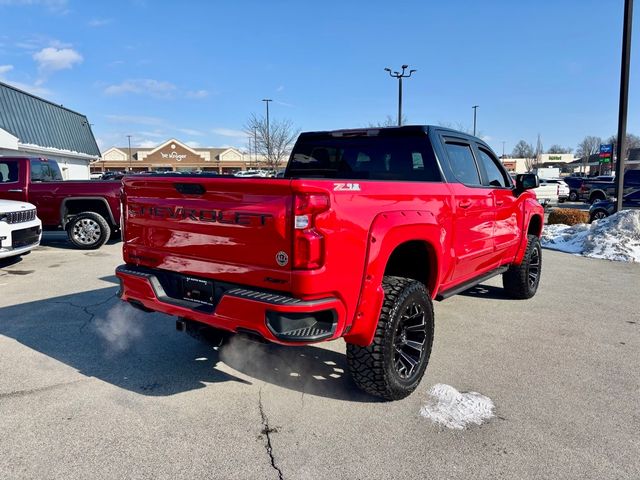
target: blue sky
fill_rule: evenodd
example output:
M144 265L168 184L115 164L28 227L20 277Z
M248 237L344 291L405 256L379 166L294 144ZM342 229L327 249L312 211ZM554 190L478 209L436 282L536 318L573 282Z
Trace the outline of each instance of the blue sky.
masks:
M397 84L382 68L398 69L405 62L419 71L404 83L404 111L410 123L472 126L472 105L478 104L478 130L500 155L505 140L508 153L520 138L535 144L538 132L545 148L555 143L574 148L585 135L609 136L617 130L619 78L623 0L457 1L262 1L160 1L0 0L0 79L88 115L101 148L126 144L126 135L131 133L133 145L153 145L172 137L200 146L246 146L242 130L250 113L265 113L261 98L272 98L271 117L289 119L302 130L362 127L397 114ZM636 12L632 53L628 132L640 133L640 14Z

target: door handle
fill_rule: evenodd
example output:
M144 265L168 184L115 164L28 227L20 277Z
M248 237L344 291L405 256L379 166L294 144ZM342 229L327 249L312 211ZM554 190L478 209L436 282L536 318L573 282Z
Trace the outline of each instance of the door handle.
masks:
M465 209L470 207L472 203L468 200L462 200L464 201L460 201L458 204L459 207Z
M505 201L496 199L496 205L499 206L503 205L505 203L503 202Z
M23 191L23 189L10 189L6 191L9 191L7 192L14 193L22 193Z

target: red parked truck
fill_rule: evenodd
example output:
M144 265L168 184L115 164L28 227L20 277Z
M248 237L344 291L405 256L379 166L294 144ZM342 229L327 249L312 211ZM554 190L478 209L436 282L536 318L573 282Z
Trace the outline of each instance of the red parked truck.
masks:
M501 273L505 289L514 298L525 299L535 295L541 272L540 236L543 224L543 209L529 190L539 185L536 175L520 175L515 186L491 148L475 137L441 127L408 127L301 133L293 150L283 179L218 178L203 176L154 176L125 178L123 194L123 253L126 264L117 268L121 298L137 307L179 316L179 327L198 333L205 327L222 332L245 333L288 346L345 338L350 371L359 388L386 399L400 399L412 393L422 377L430 356L434 327L432 300L446 298Z
M57 162L46 158L0 157L0 199L17 200L34 204L37 209L37 214L46 230L65 229L70 242L78 249L96 249L103 245L113 233L119 232L121 183L117 181L63 181Z

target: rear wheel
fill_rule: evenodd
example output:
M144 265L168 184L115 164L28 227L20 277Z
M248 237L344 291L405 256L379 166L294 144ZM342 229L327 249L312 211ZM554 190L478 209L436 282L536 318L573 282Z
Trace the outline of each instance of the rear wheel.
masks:
M539 238L535 235L527 235L527 246L523 260L519 265L511 265L507 271L502 276L504 289L510 296L516 299L528 299L533 297L537 290L540 281L542 258L542 253Z
M608 217L609 215L607 211L602 209L598 209L591 213L590 220L590 222Z
M83 212L76 215L70 220L66 226L67 235L70 242L77 248L86 250L99 248L109 240L111 233L111 229L108 223L100 214L93 212Z
M596 201L600 201L605 200L605 196L604 193L600 192L596 192L592 194L589 199L589 203L592 204L596 202Z
M415 390L423 376L429 360L433 341L434 323L433 307L428 292L423 284L411 279L389 276L384 278L383 283L385 298L372 344L366 347L347 343L347 357L350 373L358 387L370 394L389 400L403 399Z
M577 192L572 190L571 192L570 190L569 199L570 201L574 202L579 200L579 196Z

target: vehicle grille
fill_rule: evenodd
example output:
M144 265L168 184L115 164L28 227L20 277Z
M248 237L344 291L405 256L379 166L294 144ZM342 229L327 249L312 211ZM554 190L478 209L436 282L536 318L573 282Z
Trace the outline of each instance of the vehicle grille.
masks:
M36 212L35 208L30 210L26 210L14 212L10 212L2 215L7 223L12 224L22 223L31 221L36 219Z

